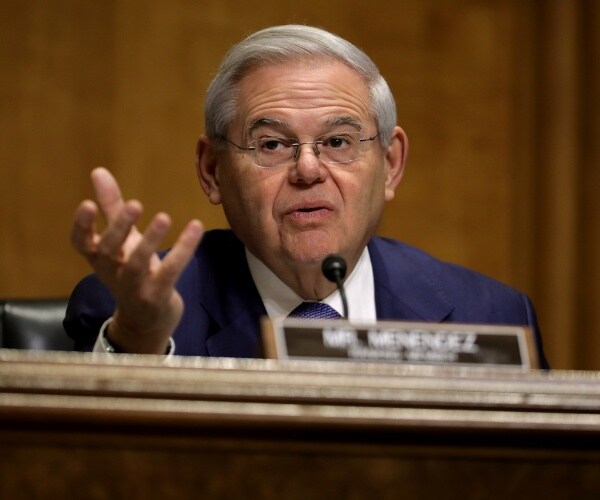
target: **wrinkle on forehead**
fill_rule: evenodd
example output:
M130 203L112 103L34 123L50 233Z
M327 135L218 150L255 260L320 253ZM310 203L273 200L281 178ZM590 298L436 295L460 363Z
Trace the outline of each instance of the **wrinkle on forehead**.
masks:
M262 126L279 128L288 130L301 124L317 125L323 129L346 125L362 131L369 122L373 121L370 94L363 76L345 64L337 60L327 59L325 64L306 59L301 59L278 64L261 66L252 70L240 80L238 90L239 107L238 114L232 124L244 135Z
M332 117L327 118L323 123L323 127L326 129L332 129L343 126L349 126L361 132L364 128L361 122L352 116L344 115L340 116ZM282 130L289 130L291 127L287 121L275 118L267 117L261 117L252 122L248 130L250 134L254 131L263 127L269 127Z

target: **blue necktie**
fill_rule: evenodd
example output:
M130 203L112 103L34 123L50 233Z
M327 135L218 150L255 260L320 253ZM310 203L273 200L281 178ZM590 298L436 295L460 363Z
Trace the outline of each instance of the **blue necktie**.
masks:
M316 302L303 302L290 313L287 317L313 319L340 319L341 315L333 308L326 303Z

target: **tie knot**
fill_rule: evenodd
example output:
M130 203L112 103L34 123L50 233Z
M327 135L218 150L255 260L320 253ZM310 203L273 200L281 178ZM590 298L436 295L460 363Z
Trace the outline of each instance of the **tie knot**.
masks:
M333 308L327 304L319 302L303 302L292 311L287 317L313 319L340 319L341 315Z

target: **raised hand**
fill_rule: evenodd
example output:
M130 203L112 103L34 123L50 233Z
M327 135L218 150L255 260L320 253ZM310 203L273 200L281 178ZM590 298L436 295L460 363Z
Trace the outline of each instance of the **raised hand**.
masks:
M85 200L77 207L71 238L73 246L88 260L98 276L111 291L118 305L108 334L110 341L126 352L161 354L165 352L170 336L180 320L184 305L181 297L174 287L178 278L191 257L203 234L203 227L199 220L191 220L182 231L173 247L162 261L155 254L171 226L170 217L164 213L156 213L143 234L135 226L143 211L142 204L135 200L124 201L115 178L105 168L96 168L91 175L97 201ZM106 220L106 229L99 235L96 220L100 211Z

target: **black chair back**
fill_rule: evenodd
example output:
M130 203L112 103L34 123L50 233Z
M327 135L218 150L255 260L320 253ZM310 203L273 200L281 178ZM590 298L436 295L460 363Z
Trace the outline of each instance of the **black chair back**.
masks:
M73 342L66 334L62 324L68 300L62 299L25 299L0 301L0 347L14 349L73 351Z

